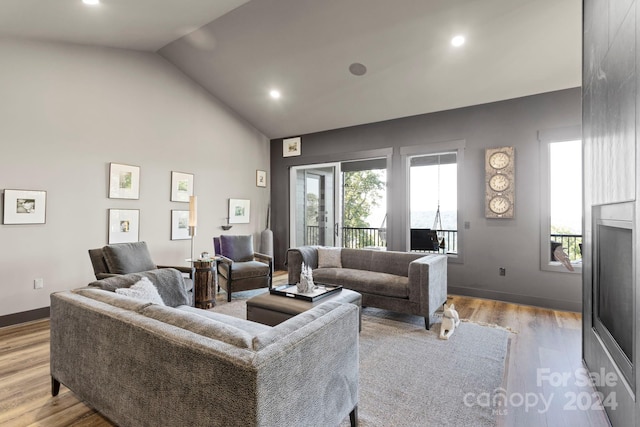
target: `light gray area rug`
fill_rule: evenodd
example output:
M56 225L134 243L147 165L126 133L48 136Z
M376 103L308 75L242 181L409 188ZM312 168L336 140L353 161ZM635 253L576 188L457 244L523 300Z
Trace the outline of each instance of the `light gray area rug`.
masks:
M502 329L487 327L463 321L449 340L439 340L440 323L435 323L429 331L424 329L423 318L399 314L373 308L364 308L363 313L363 326L360 336L360 371L359 422L361 426L458 426L471 427L496 425L496 416L489 405L477 404L483 400L479 396L494 396L502 383L509 333ZM235 295L231 303L220 303L211 310L246 319L246 302ZM342 425L349 426L348 417Z

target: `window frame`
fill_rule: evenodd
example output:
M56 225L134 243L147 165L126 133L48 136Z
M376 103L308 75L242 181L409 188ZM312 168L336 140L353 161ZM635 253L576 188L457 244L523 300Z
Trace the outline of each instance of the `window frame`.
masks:
M572 264L574 271L569 271L559 262L549 260L550 252L551 212L550 169L550 144L555 143L579 140L582 141L582 130L580 125L541 130L538 133L538 139L540 143L540 242L540 269L544 271L573 274L582 274L582 264ZM584 216L583 214L582 225L582 234L584 237ZM584 157L584 148L582 151L582 160ZM584 182L584 172L581 178ZM580 190L581 192L583 187L581 184Z
M464 220L461 207L463 202L464 184L463 174L464 168L464 153L466 144L466 140L454 140L449 141L413 146L400 147L400 152L403 171L403 175L405 180L405 201L404 199L405 212L403 220L403 226L405 234L405 251L410 252L410 173L410 160L414 157L434 155L449 152L456 152L457 176L457 247L458 251L457 254L446 254L450 263L463 263L464 259Z

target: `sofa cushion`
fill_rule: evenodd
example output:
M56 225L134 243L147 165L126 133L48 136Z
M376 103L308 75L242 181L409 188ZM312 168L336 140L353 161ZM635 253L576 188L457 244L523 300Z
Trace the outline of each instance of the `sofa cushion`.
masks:
M135 242L131 243L122 243L103 247L104 258L109 269L109 273L116 274L126 274L139 272L156 269L156 265L152 260L146 244L146 242Z
M236 280L258 277L264 277L269 275L270 271L269 265L258 261L249 261L245 262L234 262L231 271L232 276L231 279ZM219 266L219 272L224 278L229 279L229 268L228 264L222 262L218 264Z
M342 268L341 258L341 254L342 248L338 247L318 247L318 268Z
M220 250L222 255L236 262L252 261L254 254L253 245L253 239L251 235L220 235Z
M319 283L341 285L347 288L358 292L405 299L409 297L409 281L408 277L385 273L345 268L325 268L313 270L314 282Z
M184 305L177 307L177 309L204 317L241 329L254 336L271 329L271 327L263 324L215 312Z
M190 300L185 289L183 276L179 271L171 268L165 268L137 273L115 276L91 282L89 286L96 287L114 292L116 288L130 287L143 277L148 277L152 283L156 286L161 297L165 304L172 307L190 304Z
M426 254L420 253L394 252L395 251L374 251L371 255L371 260L370 271L386 273L408 277L409 268L409 264L413 261L420 258Z
M376 251L363 249L354 249L344 248L341 253L341 257L342 267L347 268L362 270L370 270L371 262L371 258L373 253L380 253L380 251Z
M106 303L115 307L138 312L144 308L152 304L151 302L147 302L127 296L118 294L114 292L96 288L87 287L74 290L72 292L94 300Z
M155 305L149 305L143 309L140 313L148 317L192 332L202 336L224 342L231 345L241 348L250 348L252 344L252 340L253 336L243 330L222 322L192 313L178 309Z
M119 288L114 290L118 294L128 296L139 300L161 305L165 305L157 289L149 279L148 277L142 277L141 279L130 287L126 288Z

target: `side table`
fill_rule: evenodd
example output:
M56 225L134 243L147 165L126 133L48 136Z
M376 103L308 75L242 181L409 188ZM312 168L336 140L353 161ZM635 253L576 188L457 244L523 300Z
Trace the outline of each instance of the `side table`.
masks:
M215 298L216 294L215 289L216 284L215 283L213 273L213 269L215 266L215 259L206 259L202 260L194 260L193 265L195 272L193 281L194 287L194 295L195 307L204 309L208 309L215 306Z

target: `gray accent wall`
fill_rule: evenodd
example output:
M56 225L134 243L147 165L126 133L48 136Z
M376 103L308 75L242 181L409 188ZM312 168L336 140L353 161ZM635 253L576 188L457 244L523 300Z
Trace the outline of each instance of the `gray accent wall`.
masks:
M147 241L154 261L160 264L185 265L190 253L190 240L170 241L170 214L172 209L188 210L188 203L170 202L171 170L195 174L195 192L198 196L198 225L194 251L213 253L212 237L223 233L219 226L226 223L229 198L249 199L251 203L251 223L234 225L228 234L253 234L257 248L260 233L265 227L270 190L256 186L256 170L269 171L269 142L267 138L159 55L136 51L0 38L0 189L47 190L46 225L0 225L0 317L49 307L49 293L87 285L94 277L87 250L107 244L107 209L140 209L140 240ZM141 167L140 200L119 200L106 197L109 162L137 165ZM44 278L44 289L34 290L34 278Z
M540 152L539 131L581 125L581 89L575 88L465 108L310 134L301 136L301 156L282 157L282 139L271 140L272 200L272 225L274 233L275 263L280 268L284 268L284 257L289 244L289 167L299 165L387 156L389 160L388 180L388 234L389 250L407 250L406 230L407 204L405 168L402 164L401 152L413 151L414 146L439 146L448 142L465 145L460 187L463 195L458 213L470 228L462 231L463 262L449 261L449 292L453 293L576 311L581 311L582 295L580 275L540 270ZM516 219L485 219L484 172L485 148L514 145L516 154ZM567 191L581 191L579 187L566 183ZM500 267L506 268L506 276L499 276Z

